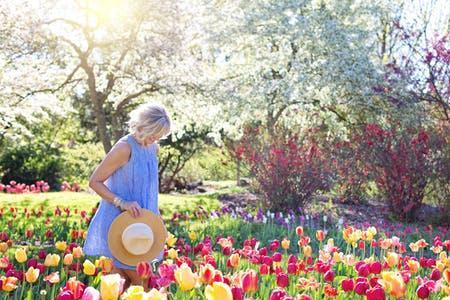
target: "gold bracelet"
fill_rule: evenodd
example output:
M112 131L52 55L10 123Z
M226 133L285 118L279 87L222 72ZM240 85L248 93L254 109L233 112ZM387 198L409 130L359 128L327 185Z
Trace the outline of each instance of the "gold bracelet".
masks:
M113 200L113 204L117 207L121 209L122 209L122 204L123 206L124 201L123 199L117 196L115 196Z

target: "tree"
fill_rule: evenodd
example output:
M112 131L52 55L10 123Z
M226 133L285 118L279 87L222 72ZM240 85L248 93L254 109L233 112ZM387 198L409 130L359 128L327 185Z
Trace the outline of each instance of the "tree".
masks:
M43 93L50 93L61 97L87 95L94 113L97 130L106 153L110 150L113 140L117 140L123 133L123 123L128 108L145 95L175 93L176 89L195 81L189 72L195 72L195 60L185 55L191 45L189 39L189 31L183 27L189 24L182 2L138 1L115 0L111 1L49 1L43 1L42 6L35 6L28 1L14 2L0 6L2 15L13 13L9 20L20 19L21 44L16 42L10 42L2 49L7 61L11 62L8 69L3 73L11 80L7 83L12 91L3 96L13 101L21 102ZM106 110L112 107L109 123ZM30 80L17 81L26 74Z

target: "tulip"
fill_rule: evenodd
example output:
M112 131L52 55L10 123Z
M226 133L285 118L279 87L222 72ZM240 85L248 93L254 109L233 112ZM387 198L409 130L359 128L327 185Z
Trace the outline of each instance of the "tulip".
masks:
M354 283L353 279L349 278L342 280L341 285L344 292L350 292L354 290Z
M208 285L205 289L205 295L208 300L233 300L233 295L231 289L227 284L220 282L215 282L211 285Z
M20 248L15 251L15 259L20 263L25 263L23 262L27 261L27 255L25 249L21 248Z
M441 272L437 269L433 269L433 271L431 273L430 278L434 281L436 281L440 279L441 277Z
M144 292L144 288L143 286L131 285L121 297L122 299L127 300L131 300L146 299L146 293Z
M419 271L420 263L417 261L411 259L407 261L407 264L412 275L413 274L414 274L418 272Z
M169 232L168 235L166 242L166 243L168 247L173 247L175 244L177 240L177 239L173 234Z
M382 266L380 262L376 261L374 262L372 262L369 266L370 272L373 274L380 274L382 269Z
M16 289L17 287L17 283L19 279L15 277L11 276L9 277L1 276L0 278L0 282L2 283L0 287L2 291L10 292Z
M112 259L109 258L104 256L101 256L100 259L96 261L96 268L97 267L101 268L104 273L109 273L111 272L113 267L113 263ZM98 261L98 264L97 262Z
M75 300L75 298L72 291L67 289L64 289L57 295L56 300Z
M286 250L289 249L290 244L290 240L287 240L289 239L284 238L281 243L282 248Z
M316 239L321 242L325 239L325 235L326 235L324 231L322 230L317 230L316 233Z
M90 260L86 259L83 264L83 271L85 275L91 276L95 274L96 272L96 268L95 266Z
M275 252L272 256L272 260L275 262L281 262L282 258L282 254L278 252Z
M296 229L296 233L298 237L302 237L304 233L303 227L301 226L297 226Z
M168 257L174 260L177 258L178 258L178 251L176 249L172 248L171 247L168 251Z
M289 284L289 277L284 273L279 273L278 275L277 273L276 282L278 287L284 288L288 286Z
M64 257L63 262L64 265L71 265L73 262L73 255L69 253L70 254L66 254Z
M227 262L227 266L234 268L238 266L240 261L240 257L238 253L234 253L228 258Z
M85 289L85 284L79 281L74 277L71 277L66 283L65 288L66 290L70 290L72 292L73 296L75 299L79 299L83 294Z
M136 267L136 271L138 275L141 279L145 279L149 278L152 274L152 270L150 265L148 262L142 261L144 262L139 262L137 266Z
M301 294L297 296L296 300L312 300L312 297L308 295L305 294Z
M83 255L83 251L81 247L75 247L74 249L73 247L72 253L74 258L81 258Z
M147 293L147 297L149 297L145 299L147 300L167 300L167 296L166 294L159 291L154 288L150 290L151 291Z
M197 240L198 237L197 236L196 232L192 231L190 231L188 235L191 241L193 241Z
M283 300L287 295L287 294L283 289L277 288L270 293L269 300Z
M426 284L423 284L419 286L416 292L417 296L421 299L425 299L429 297L430 293L430 291Z
M197 279L197 275L193 273L190 267L185 263L184 262L181 266L176 269L175 268L174 274L176 282L178 283L182 291L187 291L193 289L196 285Z
M48 282L52 284L59 283L60 281L59 272L52 272L52 273L44 277L44 281Z
M244 300L244 292L242 288L237 286L233 286L231 289L233 300Z
M206 265L202 265L200 266L199 275L199 279L201 283L208 284L212 284L213 280L214 280L215 270L215 269L211 264L207 263Z
M384 300L386 299L384 290L380 287L379 286L367 290L366 292L366 296L367 300Z
M39 270L32 267L31 266L25 274L25 278L27 282L32 283L36 282L39 276L40 271Z
M312 250L311 246L308 245L303 247L303 252L306 258L307 257L311 257L312 255Z
M388 293L392 296L396 298L400 298L404 296L406 292L406 285L403 279L403 278L399 272L383 272L382 274L382 278L380 281L380 283Z
M100 300L100 292L96 289L93 287L90 286L85 289L83 294L81 298L81 300Z
M332 270L328 270L324 275L324 280L327 282L332 282L334 279L335 275L333 271Z
M387 257L385 257L385 260L389 267L392 268L398 265L399 261L399 257L397 253L393 252L388 252L387 255Z
M359 295L365 295L367 290L369 289L369 284L365 281L359 281L361 282L357 282L354 289L355 293L357 293Z
M251 269L245 273L242 278L242 287L245 293L252 293L257 291L258 289L258 275L256 271L252 269Z
M0 242L0 252L3 253L7 251L9 247L7 243L5 242Z
M55 244L56 249L62 252L64 252L66 250L67 246L67 242L65 241L57 241Z
M60 257L59 255L55 254L48 254L45 259L44 264L45 266L50 267L55 267L59 265Z
M443 275L444 278L447 283L450 283L450 268L448 268L444 270L442 275Z
M270 272L270 266L269 266L266 264L262 264L259 269L259 273L262 275L268 275Z
M125 280L119 274L115 273L115 274L102 275L101 278L100 290L101 298L103 300L117 300L122 291Z

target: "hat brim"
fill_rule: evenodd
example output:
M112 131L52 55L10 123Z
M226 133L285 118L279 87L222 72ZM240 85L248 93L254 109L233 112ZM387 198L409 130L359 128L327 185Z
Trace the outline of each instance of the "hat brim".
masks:
M145 209L141 209L141 213L139 217L135 218L127 211L124 212L115 218L110 227L108 234L108 245L113 256L119 261L127 265L135 266L142 261L150 261L157 257L164 248L167 236L167 231L161 217L150 211ZM126 250L122 243L122 233L127 227L134 223L145 223L153 230L154 241L151 248L147 253L140 255L133 255Z

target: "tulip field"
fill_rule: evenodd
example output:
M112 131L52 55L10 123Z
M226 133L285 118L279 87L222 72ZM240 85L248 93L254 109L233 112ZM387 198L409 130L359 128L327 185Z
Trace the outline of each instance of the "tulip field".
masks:
M143 282L148 281L150 288L146 290L141 286L123 287L123 281L118 274L111 274L111 260L106 257L89 257L83 254L82 247L89 221L95 211L95 201L87 200L80 205L69 206L69 198L80 199L80 193L65 192L62 202L32 205L33 202L13 201L0 207L0 299L109 299L212 299L216 300L263 299L277 300L300 299L450 299L450 251L449 228L420 225L413 226L386 222L354 224L342 219L332 220L323 215L309 215L293 212L283 213L221 206L217 204L205 205L195 201L187 206L163 206L163 217L170 233L166 243L165 260L154 268L146 263L139 264L136 269Z

